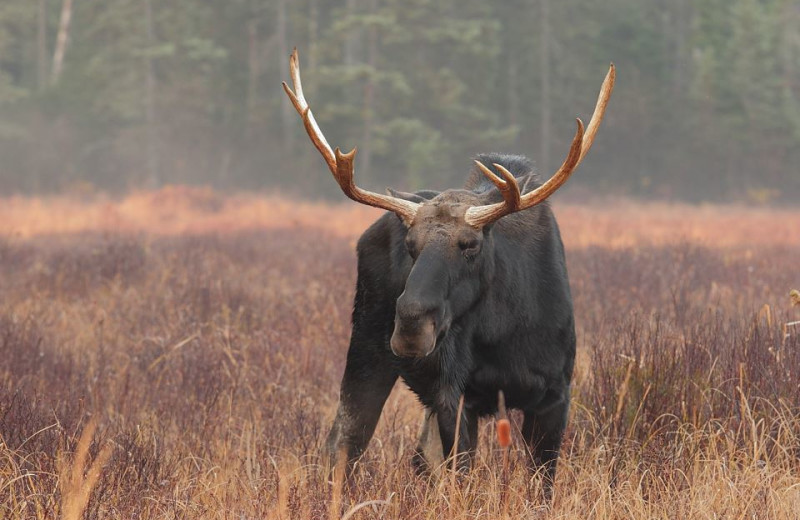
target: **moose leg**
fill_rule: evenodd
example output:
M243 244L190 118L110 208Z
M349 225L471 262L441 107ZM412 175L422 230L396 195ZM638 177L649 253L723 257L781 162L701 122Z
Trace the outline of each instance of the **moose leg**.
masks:
M469 471L471 464L471 460L477 448L478 414L472 410L464 409L461 415L457 449L455 455L457 459L457 468L462 472ZM454 407L446 407L436 413L442 448L442 453L445 458L454 455L453 449L455 444L455 439L458 405Z
M341 386L339 407L332 427L327 439L327 448L331 461L335 465L340 452L345 451L349 467L362 454L373 434L384 404L398 376L391 363L375 354L362 352L351 345Z
M558 456L567 419L569 404L568 398L562 398L553 403L544 410L540 409L535 412L525 411L523 420L522 433L528 447L530 457L529 462L532 470L544 469L543 476L544 480L543 485L544 494L547 501L551 498Z
M471 460L477 454L479 416L476 411L470 410L466 410L465 413L466 424L468 436L467 437L468 441L467 445L468 453Z
M439 432L437 416L431 409L426 407L423 412L422 423L420 429L419 439L412 458L412 464L417 474L423 475L440 465L443 461L441 438Z

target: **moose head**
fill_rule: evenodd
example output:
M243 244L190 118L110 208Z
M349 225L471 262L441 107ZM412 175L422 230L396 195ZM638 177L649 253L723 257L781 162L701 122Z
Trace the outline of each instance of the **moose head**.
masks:
M418 195L388 190L388 194L375 193L358 187L354 181L354 163L356 148L347 153L331 148L316 122L303 93L300 75L298 54L296 48L290 57L290 70L294 91L284 82L283 87L300 116L312 142L323 157L335 179L346 196L357 202L395 212L406 228L405 243L411 265L402 294L397 298L394 330L389 344L396 356L423 357L434 351L438 339L446 334L451 324L478 300L486 284L491 283L495 255L492 232L493 224L503 217L532 207L544 201L567 181L590 149L604 114L615 81L615 68L611 65L604 81L589 125L585 128L580 119L566 159L552 177L538 188L522 194L517 178L504 166L493 163L494 171L478 160L474 162L478 170L490 180L502 196L502 202L490 202L491 198L497 198L497 192L483 194L461 189L449 189L429 199Z

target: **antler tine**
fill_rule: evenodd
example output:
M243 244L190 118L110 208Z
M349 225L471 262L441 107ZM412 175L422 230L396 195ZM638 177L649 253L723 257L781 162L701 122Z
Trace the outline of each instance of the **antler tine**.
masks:
M591 147L602 120L615 83L615 67L612 63L601 87L596 106L589 124L585 131L581 120L577 118L577 129L568 154L558 171L546 182L538 188L522 196L516 209L510 211L507 202L489 205L469 207L465 215L466 222L475 227L481 227L514 211L524 210L542 202L564 184L583 159ZM501 189L496 181L482 169L480 170L488 177Z
M503 177L505 188L499 185L498 188L504 198L506 205L510 211L516 211L520 208L521 202L521 195L519 186L516 179L513 174L502 165L497 163L493 163L493 166L500 172Z
M349 153L342 153L338 147L332 150L315 120L303 93L299 67L299 59L296 47L290 57L290 74L295 91L282 81L283 88L301 117L306 130L312 142L324 159L341 189L348 197L357 202L395 212L408 224L412 222L418 208L419 204L395 197L371 192L360 188L354 183L354 160L356 153L355 146Z
M515 177L502 165L495 163L492 165L502 174L503 180L499 177L490 169L477 159L473 161L479 169L489 180L493 182L500 192L505 202L504 206L510 213L519 209L521 196L519 187Z
M521 196L519 194L519 188L516 180L510 172L499 164L493 164L506 178L511 178L516 188L517 201L511 205L504 190L495 180L500 181L492 172L479 163L482 172L494 182L503 195L505 202L481 206L470 207L465 214L466 222L475 227L482 227L508 214L528 208L543 201L559 188L569 177L579 162L584 132L583 124L580 119L576 119L577 129L568 155L561 167L547 182L533 191Z
M318 125L304 96L302 86L299 67L299 56L296 47L290 56L290 73L295 92L290 89L286 82L282 82L282 86L287 94L298 113L300 114L306 130L314 145L321 154L333 173L336 173L336 163L332 149Z
M578 118L576 118L577 128L568 154L564 162L557 172L541 186L526 194L522 198L522 207L527 208L542 202L564 184L574 171L580 162L582 157L583 144L585 141L585 135L583 122Z
M579 164L588 152L592 145L596 134L603 119L607 105L615 84L616 71L613 63L611 63L607 74L602 85L594 111L591 119L584 135L580 158L578 162Z

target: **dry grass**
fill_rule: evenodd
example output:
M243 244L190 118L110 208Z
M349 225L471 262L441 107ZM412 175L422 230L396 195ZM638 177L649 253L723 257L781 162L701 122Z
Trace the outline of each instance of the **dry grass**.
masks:
M579 330L579 353L572 414L550 511L538 499L540 479L526 475L516 415L511 414L512 445L508 453L497 445L494 421L483 422L477 468L464 480L416 478L409 464L420 408L400 384L389 399L375 437L353 482L338 482L322 470L319 449L334 412L348 338L355 265L352 241L375 215L370 209L305 204L299 213L286 200L245 195L227 198L207 191L174 188L115 201L15 200L0 202L0 402L0 518L292 518L487 518L652 518L797 518L800 496L800 330L784 325L800 319L800 308L791 306L789 291L798 287L798 214L785 210L672 207L618 203L614 209L556 205L566 242Z
M15 197L4 199L0 205L0 235L24 238L47 234L98 232L105 233L146 233L150 235L171 236L186 234L229 233L267 229L312 229L350 239L358 237L364 229L380 215L381 211L347 201L336 204L310 203L273 195L243 194L223 196L207 188L170 186L154 192L135 192L121 199L115 199L100 195L35 198ZM589 204L555 203L565 242L569 248L582 248L595 245L607 248L636 247L644 243L657 245L683 241L702 244L709 247L727 247L773 245L800 245L800 228L795 210L736 205L724 206L696 206L622 200L609 200Z

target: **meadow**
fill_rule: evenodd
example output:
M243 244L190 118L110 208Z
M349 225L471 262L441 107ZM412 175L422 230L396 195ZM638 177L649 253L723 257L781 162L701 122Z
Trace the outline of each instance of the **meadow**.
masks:
M430 478L415 477L410 461L422 410L410 392L399 382L387 403L376 434L351 481L331 480L319 452L335 411L348 341L355 276L355 239L380 212L352 204L331 205L256 194L221 195L209 190L174 187L115 199L94 195L0 200L0 518L351 519L582 518L797 519L800 502L800 306L792 306L789 290L800 289L800 210L740 206L691 206L623 201L553 203L566 245L577 322L578 352L572 409L550 509L540 501L540 476L527 474L517 415L512 415L512 444L507 455L495 440L495 419L484 419L475 469L457 480L445 468Z

